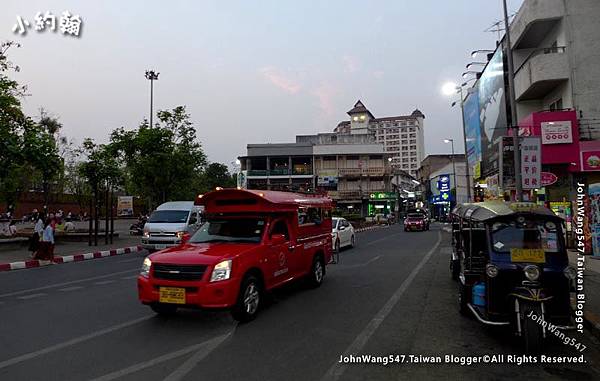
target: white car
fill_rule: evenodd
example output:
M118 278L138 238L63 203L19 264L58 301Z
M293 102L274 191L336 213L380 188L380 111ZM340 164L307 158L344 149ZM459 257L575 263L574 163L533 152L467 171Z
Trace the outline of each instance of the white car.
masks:
M342 218L334 217L332 220L332 239L333 247L334 251L339 251L343 247L349 246L354 248L356 240L355 237L355 232L353 227L346 219Z

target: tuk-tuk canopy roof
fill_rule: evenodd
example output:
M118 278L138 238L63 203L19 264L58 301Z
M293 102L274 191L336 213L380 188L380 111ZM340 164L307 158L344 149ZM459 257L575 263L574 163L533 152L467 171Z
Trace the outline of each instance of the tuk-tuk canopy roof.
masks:
M274 211L293 211L300 207L330 208L333 207L333 201L328 197L317 195L277 191L257 190L229 189L223 189L210 192L203 195L199 195L196 199L196 205L205 205L208 213L220 212L247 211L259 211L263 212Z
M467 203L456 206L452 213L462 218L469 219L476 221L484 221L496 218L520 214L531 214L541 216L548 218L561 220L561 218L555 214L549 209L534 203L523 202L486 201L488 202L471 203Z

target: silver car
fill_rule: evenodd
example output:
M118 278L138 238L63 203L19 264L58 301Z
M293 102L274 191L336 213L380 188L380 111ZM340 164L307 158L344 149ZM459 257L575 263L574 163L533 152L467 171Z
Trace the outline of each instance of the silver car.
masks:
M356 242L355 233L353 226L344 218L334 217L332 220L332 239L333 249L339 252L340 249L347 246L354 247Z

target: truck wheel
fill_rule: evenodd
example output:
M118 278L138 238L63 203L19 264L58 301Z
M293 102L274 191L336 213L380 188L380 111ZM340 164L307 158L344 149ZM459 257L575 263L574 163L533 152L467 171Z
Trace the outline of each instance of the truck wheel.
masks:
M150 305L151 309L157 314L163 316L171 316L175 314L178 308L178 306L174 304L156 303Z
M525 351L530 354L536 354L540 353L543 339L542 332L542 326L528 316L532 313L537 316L542 316L540 304L527 303L523 303L521 323L525 347Z
M315 255L311 268L311 271L308 278L309 285L311 288L315 288L319 287L322 283L325 275L325 268L323 262L323 260L320 255Z
M237 301L231 312L234 319L240 322L248 322L255 319L261 302L262 290L262 286L259 280L254 275L246 275L241 283L240 289Z

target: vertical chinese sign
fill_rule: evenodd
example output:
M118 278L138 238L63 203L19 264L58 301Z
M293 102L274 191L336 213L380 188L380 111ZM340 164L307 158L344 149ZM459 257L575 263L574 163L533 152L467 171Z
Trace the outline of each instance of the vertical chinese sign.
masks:
M541 143L539 137L525 137L521 139L521 163L522 185L522 189L535 189L541 187Z

